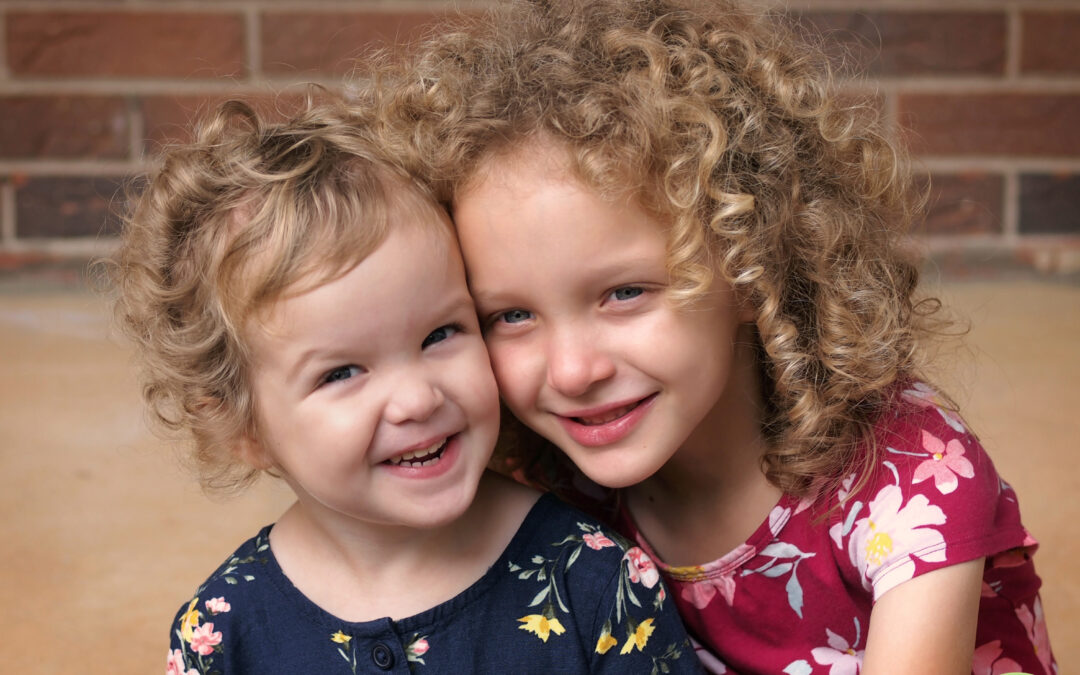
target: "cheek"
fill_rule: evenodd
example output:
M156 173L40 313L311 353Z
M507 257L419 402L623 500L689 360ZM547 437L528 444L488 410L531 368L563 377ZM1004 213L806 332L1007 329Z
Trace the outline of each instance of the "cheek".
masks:
M534 398L534 394L543 380L544 370L538 349L524 342L515 344L493 341L488 346L491 363L498 386L499 393L511 408L521 408Z
M448 377L444 380L446 386L452 388L454 398L475 417L498 418L499 396L496 382L486 350L480 348L475 350L466 358L456 360L452 372L447 372Z

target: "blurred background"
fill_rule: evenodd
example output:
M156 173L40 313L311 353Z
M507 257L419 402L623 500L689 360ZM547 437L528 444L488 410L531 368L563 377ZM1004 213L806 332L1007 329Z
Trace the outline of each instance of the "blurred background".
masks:
M199 109L237 95L267 106L286 106L308 81L339 89L364 48L413 36L447 11L480 9L484 3L413 0L0 0L0 517L0 623L5 629L0 671L144 673L163 669L170 621L181 603L234 546L276 517L289 501L287 491L269 480L230 500L207 500L181 465L180 453L147 432L130 355L110 329L106 299L88 289L86 263L113 247L122 186L142 173L161 144L186 137L186 126ZM972 325L962 347L943 355L943 378L1005 477L1018 491L1028 528L1042 544L1037 560L1052 643L1063 673L1072 673L1080 656L1080 607L1078 482L1080 349L1080 2L1073 0L756 0L755 4L785 10L827 36L839 56L866 75L845 86L875 96L885 114L908 139L931 186L931 203L917 242L929 253L924 283Z

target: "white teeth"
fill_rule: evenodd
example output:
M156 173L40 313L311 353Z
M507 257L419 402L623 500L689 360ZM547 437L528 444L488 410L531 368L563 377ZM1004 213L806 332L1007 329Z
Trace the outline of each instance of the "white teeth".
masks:
M391 465L398 465L407 464L411 466L427 466L433 464L439 460L439 456L433 457L429 456L439 452L446 442L445 438L428 447L405 453L387 460ZM413 460L425 457L429 458L418 462Z
M601 416L587 417L589 418L581 417L575 418L583 424L588 425L598 425L606 423L622 417L633 409L637 405L636 403L613 410L606 414Z

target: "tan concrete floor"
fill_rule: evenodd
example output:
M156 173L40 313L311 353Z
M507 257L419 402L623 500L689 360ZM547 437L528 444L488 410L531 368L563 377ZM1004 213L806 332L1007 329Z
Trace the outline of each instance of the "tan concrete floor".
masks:
M176 454L146 431L130 359L124 347L110 338L105 301L84 291L17 286L0 289L0 540L0 623L0 673L161 673L172 614L203 578L237 544L275 517L289 501L286 492L267 481L240 497L224 502L209 502L181 468ZM1073 672L1080 655L1080 576L1073 565L1080 554L1077 455L1080 433L1080 286L1029 281L947 283L941 293L974 324L964 351L948 356L954 393L1003 474L1018 490L1028 527L1043 544L1037 557L1052 640L1064 675Z

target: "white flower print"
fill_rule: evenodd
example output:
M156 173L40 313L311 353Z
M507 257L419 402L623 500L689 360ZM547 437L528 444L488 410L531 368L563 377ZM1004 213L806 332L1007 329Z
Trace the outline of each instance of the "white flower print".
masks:
M857 675L860 670L864 655L864 649L856 649L861 640L861 627L857 618L854 620L855 638L850 644L846 639L830 630L826 629L828 647L817 647L810 651L816 663L830 666L828 675Z
M799 617L803 619L803 591L797 576L797 569L800 562L805 559L814 557L816 553L806 553L802 551L795 545L783 542L774 541L760 551L759 556L768 559L765 563L754 569L747 569L742 571L742 576L754 574L761 574L769 578L777 578L789 575L785 587L789 606Z
M926 496L917 493L905 505L900 487L891 485L882 488L868 505L866 517L856 520L852 526L847 548L852 563L860 571L864 587L873 591L875 600L888 590L911 578L915 572L914 557L929 562L944 562L946 546L941 531L927 526L945 524L946 517L940 508L930 504ZM838 535L831 531L835 542Z
M902 392L902 396L910 402L924 408L931 408L940 414L943 419L951 428L960 433L966 433L966 428L958 416L946 408L946 403L937 392L923 382L916 382L913 387Z

